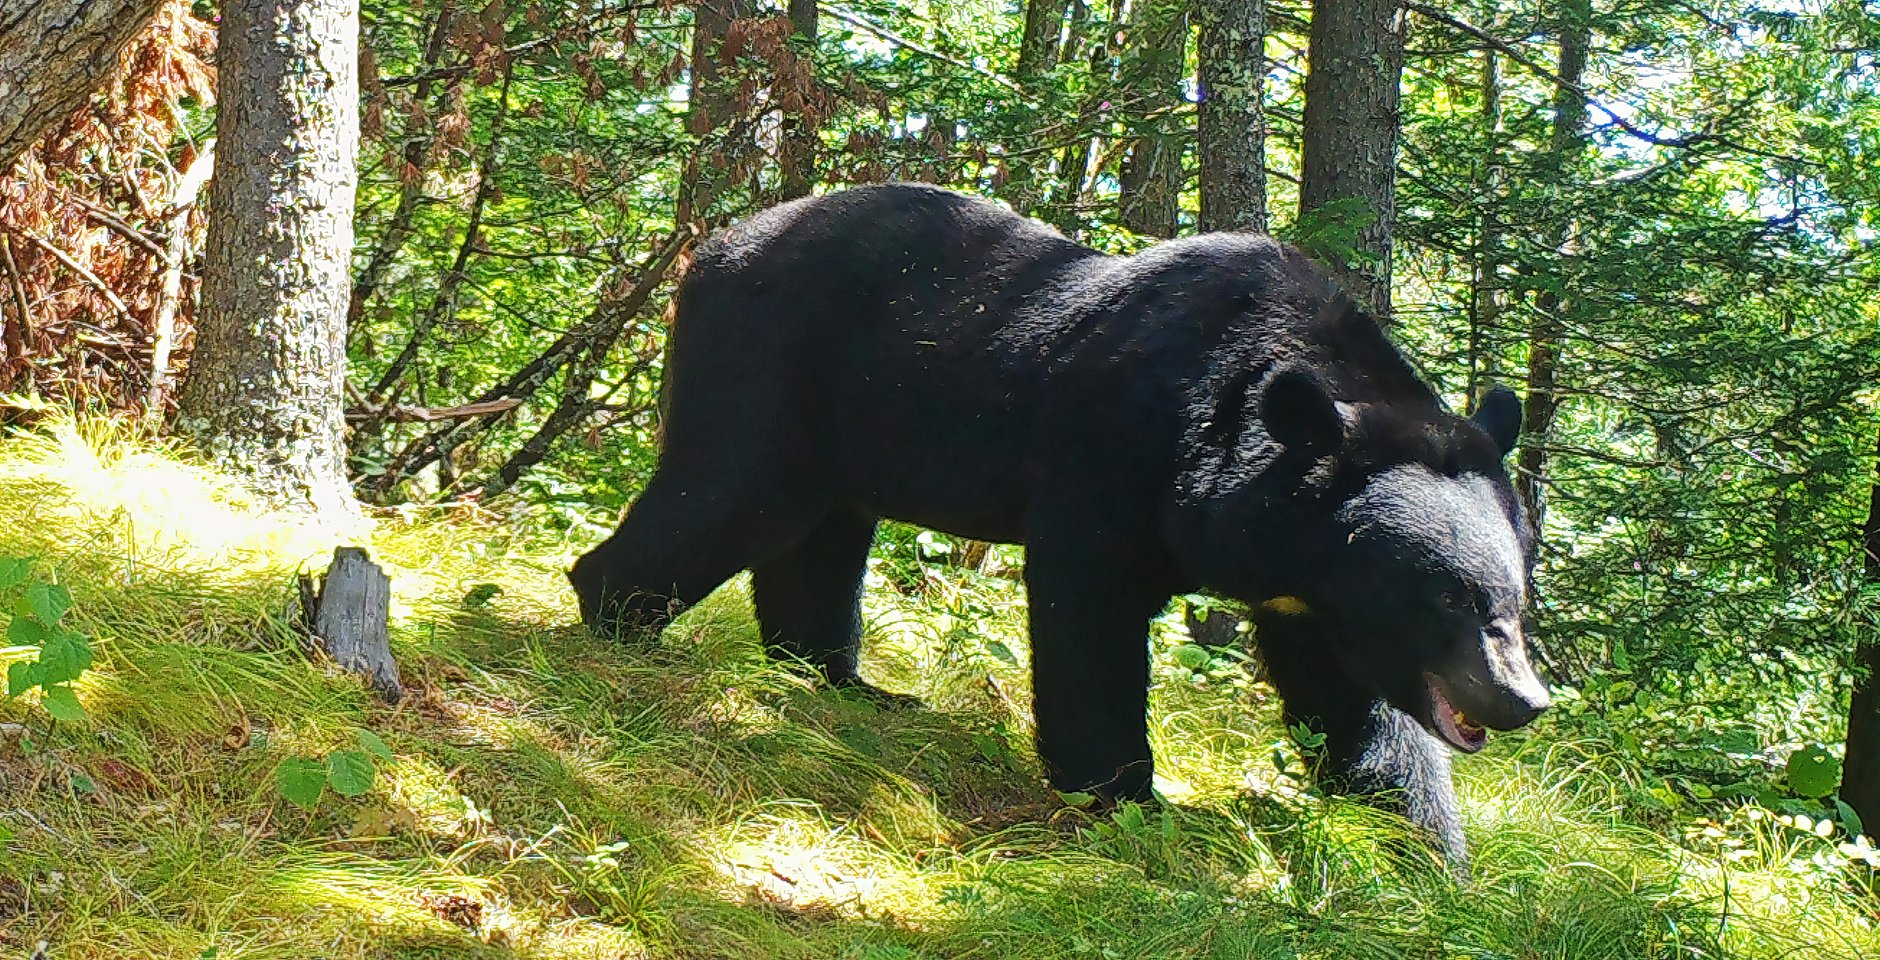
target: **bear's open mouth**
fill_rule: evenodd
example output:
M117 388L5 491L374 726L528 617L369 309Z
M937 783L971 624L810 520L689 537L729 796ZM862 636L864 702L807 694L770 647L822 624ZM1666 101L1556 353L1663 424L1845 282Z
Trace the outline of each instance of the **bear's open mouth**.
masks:
M1434 676L1426 673L1425 677L1430 696L1432 719L1437 733L1454 748L1465 753L1476 753L1485 745L1487 736L1486 729L1468 718L1463 712L1453 707L1441 689L1441 682Z

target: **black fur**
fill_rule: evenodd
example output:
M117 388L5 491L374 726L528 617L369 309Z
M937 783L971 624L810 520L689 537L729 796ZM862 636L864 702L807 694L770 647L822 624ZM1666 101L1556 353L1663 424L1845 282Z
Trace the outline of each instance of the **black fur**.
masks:
M586 620L598 628L657 627L741 569L752 567L760 622L776 653L811 661L835 683L856 683L859 583L875 519L890 516L972 538L1026 544L1038 747L1056 786L1122 798L1147 797L1153 768L1146 733L1146 626L1173 593L1211 588L1256 606L1283 595L1307 611L1257 613L1259 635L1290 714L1327 732L1328 784L1358 792L1394 794L1459 863L1465 853L1444 749L1434 735L1432 689L1495 726L1519 725L1546 703L1530 686L1517 623L1527 575L1527 533L1501 465L1520 419L1512 394L1485 403L1483 426L1450 414L1387 340L1302 254L1261 236L1213 235L1164 243L1134 257L1107 257L985 201L926 187L898 184L791 202L726 230L701 248L682 288L667 370L670 403L660 468L617 532L572 570Z

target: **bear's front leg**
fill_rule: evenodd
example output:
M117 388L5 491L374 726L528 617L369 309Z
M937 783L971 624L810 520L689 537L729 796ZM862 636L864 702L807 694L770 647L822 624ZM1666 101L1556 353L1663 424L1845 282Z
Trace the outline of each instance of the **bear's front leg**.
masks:
M1468 877L1469 854L1452 779L1450 749L1410 716L1369 693L1341 672L1305 617L1261 617L1255 623L1266 673L1284 700L1286 724L1301 723L1326 737L1319 753L1316 774L1322 786L1331 792L1372 798L1397 811L1430 835L1459 879Z
M1037 749L1054 786L1061 791L1092 792L1107 800L1145 800L1150 798L1153 770L1146 716L1149 680L1148 623L1165 605L1170 592L1159 589L1157 568L1127 546L1094 539L1051 536L1028 539L1026 567Z

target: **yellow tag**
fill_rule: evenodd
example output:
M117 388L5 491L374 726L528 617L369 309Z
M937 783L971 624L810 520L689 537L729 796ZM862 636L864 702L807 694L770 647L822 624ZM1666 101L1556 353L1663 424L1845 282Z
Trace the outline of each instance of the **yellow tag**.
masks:
M1262 609L1286 616L1303 616L1310 612L1309 606L1301 599L1295 596L1286 595L1273 598L1261 604Z

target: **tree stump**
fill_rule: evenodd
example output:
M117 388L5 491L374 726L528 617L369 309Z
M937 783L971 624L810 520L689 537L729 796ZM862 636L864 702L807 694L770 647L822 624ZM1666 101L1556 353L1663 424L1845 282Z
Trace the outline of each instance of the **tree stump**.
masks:
M339 547L310 608L313 643L345 670L363 676L374 691L388 703L397 703L403 695L398 668L389 648L389 578L361 547Z

